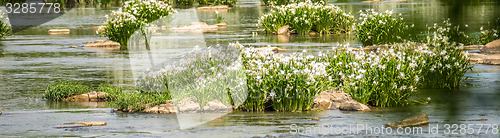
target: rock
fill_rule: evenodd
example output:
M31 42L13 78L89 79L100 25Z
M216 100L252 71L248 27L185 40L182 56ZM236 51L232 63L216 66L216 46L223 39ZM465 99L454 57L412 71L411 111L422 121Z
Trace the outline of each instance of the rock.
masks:
M274 52L275 53L282 53L289 52L291 51L287 50L275 47L263 47L259 48L255 48L256 51L261 51L270 50Z
M0 116L2 114L1 107L0 109Z
M312 101L314 101L313 106L313 110L318 109L326 110L330 109L330 107L332 103L331 99L329 98L331 98L331 94L326 92L322 92Z
M221 101L217 100L212 100L214 101L207 102L203 108L204 112L227 112L232 110L232 108L230 106L224 105Z
M310 120L315 121L319 121L320 119L316 117L315 118L311 118Z
M500 39L498 40L496 40L486 44L486 45L479 50L483 53L489 53L500 54Z
M288 43L290 40L290 36L288 35L277 35L278 41L280 43Z
M483 48L485 46L483 45L466 45L468 46L464 46L463 49L464 50L478 50Z
M179 32L194 31L198 31L207 32L216 31L220 28L224 28L225 27L220 27L217 25L209 25L204 22L193 22L189 25L183 26L184 27L171 28L169 29L175 32ZM222 25L221 23L220 25Z
M98 92L94 91L92 92L91 92L83 94L71 96L62 100L62 101L69 102L100 102L107 101L106 97L107 93L103 92Z
M471 62L479 64L499 65L500 65L500 54L493 54L489 55L483 54L473 53L469 53L470 59Z
M321 109L323 110L327 110L327 109L332 110L341 109L339 110L356 111L366 111L371 109L367 106L356 101L347 93L345 93L341 91L324 91L319 94L314 100L313 106L313 110Z
M224 22L220 23L216 24L214 24L220 28L224 28L228 25Z
M93 26L91 27L90 28L90 29L97 30L102 27L105 27L103 26Z
M95 40L97 41L88 42L82 47L115 47L119 48L120 46L121 45L117 42L110 40Z
M340 110L349 111L364 111L369 110L371 109L367 106L358 102L351 102L353 101L350 102L342 103L339 107Z
M70 29L50 29L49 28L48 33L52 35L57 34L70 34Z
M315 32L310 32L307 34L312 35L317 35L317 33Z
M182 113L186 113L186 112L190 113L195 112L199 112L201 109L200 104L195 102L189 98L188 98L181 100L177 106L177 111Z
M402 127L406 127L419 126L429 124L429 120L428 116L424 113L421 114L409 117L401 121L397 121L385 124L386 127L397 128Z
M71 46L68 48L79 48L76 46Z
M58 128L73 128L84 127L99 126L105 126L108 124L105 122L74 122L70 123L65 123L62 125L74 125L72 126L67 126L55 127Z
M217 6L211 6L201 7L195 8L198 10L226 10L230 9L228 6L224 5L219 5Z
M289 32L290 26L288 25L286 25L278 29L277 34L280 35L289 35L290 34L290 30Z

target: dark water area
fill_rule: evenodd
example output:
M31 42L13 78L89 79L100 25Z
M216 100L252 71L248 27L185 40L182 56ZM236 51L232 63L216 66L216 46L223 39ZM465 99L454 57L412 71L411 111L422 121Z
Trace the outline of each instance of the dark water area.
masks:
M332 129L321 127L316 134L292 134L299 128L309 128L313 126L332 126L329 128L347 128L353 125L363 125L377 127L389 122L400 120L415 114L426 113L430 120L430 125L423 128L422 134L393 134L389 136L404 137L498 137L498 133L493 135L491 128L488 134L446 134L445 124L472 124L472 129L479 130L479 124L500 124L500 66L488 65L473 65L477 69L466 74L468 78L460 88L451 90L441 89L419 89L418 97L431 99L428 104L405 107L377 108L368 112L349 112L334 110L315 112L281 113L271 112L258 113L246 112L232 112L205 124L188 129L180 130L176 115L168 115L133 113L128 114L112 112L112 108L96 108L92 105L46 101L41 98L46 86L57 81L76 81L95 86L101 83L109 83L133 91L135 80L149 64L149 59L144 57L146 50L140 47L133 47L126 51L122 50L96 49L80 47L76 48L68 48L73 45L80 46L85 42L104 39L97 35L92 27L101 25L105 19L105 15L119 7L96 8L92 7L77 7L60 17L44 24L18 33L0 42L0 107L3 113L0 117L0 137L12 136L33 137L41 136L68 137L164 137L169 136L178 137L182 136L195 137L203 136L210 137L241 137L264 136L298 137L361 136L387 136L380 134L370 134L365 130L352 134L329 133ZM258 18L269 11L269 7L259 6L261 2L254 0L243 0L230 10L220 12L228 26L215 32L178 32L164 31L159 35L152 36L152 43L155 47L150 51L157 65L190 50L196 45L203 47L217 44L226 45L237 41L245 46L261 47L269 45L294 51L306 49L310 51L324 51L348 43L353 47L361 47L360 43L351 35L342 34L338 35L292 36L284 38L266 34L256 26ZM492 28L499 26L500 10L499 2L491 0L447 1L408 0L407 2L392 2L362 3L358 0L330 0L329 3L338 5L358 18L358 11L371 8L380 11L391 10L402 15L409 24L414 24L418 31L426 31L426 25L431 26L448 18L454 23L468 26L463 28L466 32L477 33L481 27ZM193 8L179 9L170 27L180 27L195 21L201 21L211 25L216 23L215 13L211 11L198 11ZM81 121L105 121L109 125L100 127L71 128L56 129L64 123ZM49 35L46 30L63 28L72 30L69 35ZM439 126L439 135L430 134L429 128ZM320 121L310 120L317 117Z

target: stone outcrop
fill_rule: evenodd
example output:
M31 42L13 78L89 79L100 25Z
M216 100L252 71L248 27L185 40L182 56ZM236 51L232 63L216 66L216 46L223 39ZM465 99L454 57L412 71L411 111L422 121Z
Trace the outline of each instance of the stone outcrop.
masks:
M171 31L178 32L196 31L207 32L217 31L220 28L224 28L228 25L225 23L221 23L213 25L208 25L207 23L203 22L192 22L190 23L192 24L181 27L178 27L170 28Z
M491 54L489 55L485 54L473 53L469 53L470 59L471 62L479 64L485 64L496 65L500 65L500 54Z
M190 98L186 98L182 100L181 100L177 106L177 110L182 113L188 113L199 112L201 109L200 104L195 102Z
M48 33L52 35L59 34L70 34L70 29L50 29L49 28Z
M209 102L207 102L203 108L204 112L227 112L232 111L232 107L230 106L228 106L222 103L221 101L217 100L213 100Z
M70 102L103 102L109 100L105 97L107 97L107 93L105 92L100 92L92 91L94 92L84 93L86 94L75 95L64 99L61 101Z
M498 40L496 40L486 44L486 45L479 50L483 53L497 54L500 54L500 39Z
M278 34L276 35L290 35L290 29L289 31L290 27L289 25L286 25L278 29L276 33Z
M394 128L404 127L408 127L419 126L429 124L429 120L428 116L424 113L421 114L412 116L405 119L401 121L397 121L385 124L384 126Z
M110 40L95 40L97 41L88 42L82 47L111 47L120 48L120 44L117 42Z
M227 10L231 8L225 5L218 5L216 6L211 6L201 7L195 8L198 10Z
M356 101L347 93L346 93L339 91L324 91L319 94L314 100L313 106L313 110L319 109L326 110L336 110L338 109L348 111L366 111L371 109L367 106Z
M143 112L150 113L158 113L162 114L177 113L177 110L175 106L172 101L173 100L168 100L167 99L166 104L162 104L158 105L152 107L148 105L146 105L146 107L143 111Z

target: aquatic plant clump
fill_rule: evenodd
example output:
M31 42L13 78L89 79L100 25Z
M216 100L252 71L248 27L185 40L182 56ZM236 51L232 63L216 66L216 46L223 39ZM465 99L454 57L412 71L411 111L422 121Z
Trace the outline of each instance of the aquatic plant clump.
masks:
M325 62L317 62L315 56L307 55L305 51L301 53L288 55L275 54L271 49L261 50L257 50L254 48L247 48L242 51L242 55L247 76L248 93L248 97L242 108L248 111L264 111L268 106L277 111L306 111L310 109L317 94L326 89L329 82L325 68L329 64Z
M472 37L470 37L460 30L460 26L453 26L449 19L443 21L443 26L441 26L436 23L432 27L428 27L428 30L426 39L422 41L422 42L427 44L431 46L440 46L442 45L446 46L453 43L460 44L468 45L473 43L474 42Z
M360 18L361 22L356 24L355 32L356 30L356 36L365 46L368 45L392 44L395 43L402 42L410 37L408 32L413 25L411 26L406 25L406 24L401 16L401 14L397 15L391 11L377 12L372 9L368 9L370 10L360 11Z
M65 98L69 97L73 95L76 95L85 93L90 92L90 87L77 82L59 82L57 83L56 83L48 85L43 96L44 99L55 101L61 100Z
M12 35L12 29L11 25L8 24L9 20L9 18L7 17L4 18L4 14L1 10L0 13L0 39L3 38L7 37L11 35Z
M268 33L274 33L278 31L278 29L288 24L292 29L292 31L295 31L300 34L307 34L311 31L317 32L321 34L330 34L346 32L350 31L354 23L354 17L346 13L338 7L334 5L324 5L320 3L313 3L309 0L305 2L301 2L297 4L292 4L274 7L271 12L260 17L258 24L261 27Z
M141 28L145 25L160 18L161 17L169 15L176 12L173 8L167 4L163 3L163 1L149 0L150 1L142 0L133 0L125 3L125 5L117 11L113 11L111 15L106 15L107 20L104 22L103 26L98 29L97 32L99 34L110 39L111 40L119 42L122 46L126 46L130 37L132 36L134 32Z
M484 45L495 40L496 40L500 39L500 36L498 31L494 29L487 30L489 29L483 30L483 27L481 27L480 30L480 44Z

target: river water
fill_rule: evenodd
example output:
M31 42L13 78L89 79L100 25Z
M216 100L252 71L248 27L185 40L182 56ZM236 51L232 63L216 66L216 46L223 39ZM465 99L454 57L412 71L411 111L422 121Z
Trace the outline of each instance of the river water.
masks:
M75 136L94 137L124 136L128 137L143 136L179 136L198 137L202 135L209 137L296 136L365 136L382 136L386 134L371 133L366 127L376 128L388 122L400 120L415 114L426 113L431 121L429 127L422 127L422 134L389 134L393 136L421 136L425 137L446 136L498 137L498 126L500 119L500 66L488 65L474 65L475 69L466 75L469 79L465 81L459 89L450 90L442 89L419 89L419 96L432 99L429 104L408 107L378 108L368 112L348 112L333 110L317 112L284 113L268 112L262 113L240 112L231 113L194 128L180 130L176 115L167 115L132 113L128 114L113 113L111 108L101 108L89 107L81 104L44 101L41 97L47 85L59 81L79 81L92 86L107 82L131 90L134 86L134 80L145 66L151 66L143 48L131 48L127 51L106 49L76 48L67 48L73 45L80 46L85 42L103 39L97 35L91 27L101 25L105 15L118 8L94 8L82 7L73 9L63 16L37 27L20 32L0 42L0 107L3 113L0 117L0 137L11 136L46 136L69 137ZM246 46L260 47L270 45L294 51L305 49L312 51L328 50L348 42L355 48L361 45L351 35L310 36L293 36L286 38L265 34L255 26L259 17L269 11L268 7L259 6L261 2L253 0L240 0L237 6L227 11L221 11L224 21L228 24L227 28L214 32L163 32L159 35L152 36L152 43L157 47L151 51L156 66L160 66L164 59L174 58L198 45L203 46L219 44L224 45L237 41ZM428 26L451 17L453 22L470 26L464 30L471 32L478 32L481 26L494 25L500 13L499 3L495 1L480 0L472 2L461 3L457 2L412 0L401 2L362 3L358 0L329 1L356 15L359 10L373 8L377 10L393 10L397 13L403 13L405 20L422 30ZM179 13L175 15L171 27L179 27L193 21L202 21L214 25L216 21L214 11L197 11L193 8L177 9ZM109 125L98 127L74 128L57 129L64 123L81 121L105 121ZM453 124L471 124L471 128L481 133L463 134L458 128L455 135L445 129ZM71 29L71 35L48 35L47 29L64 28ZM361 130L349 133L342 131L354 126ZM487 124L496 124L496 131L490 127L486 135ZM439 131L437 135L431 133L429 129L437 127ZM294 134L293 132L305 133L312 128L314 134ZM319 121L309 120L318 117ZM480 128L481 123L486 126Z

